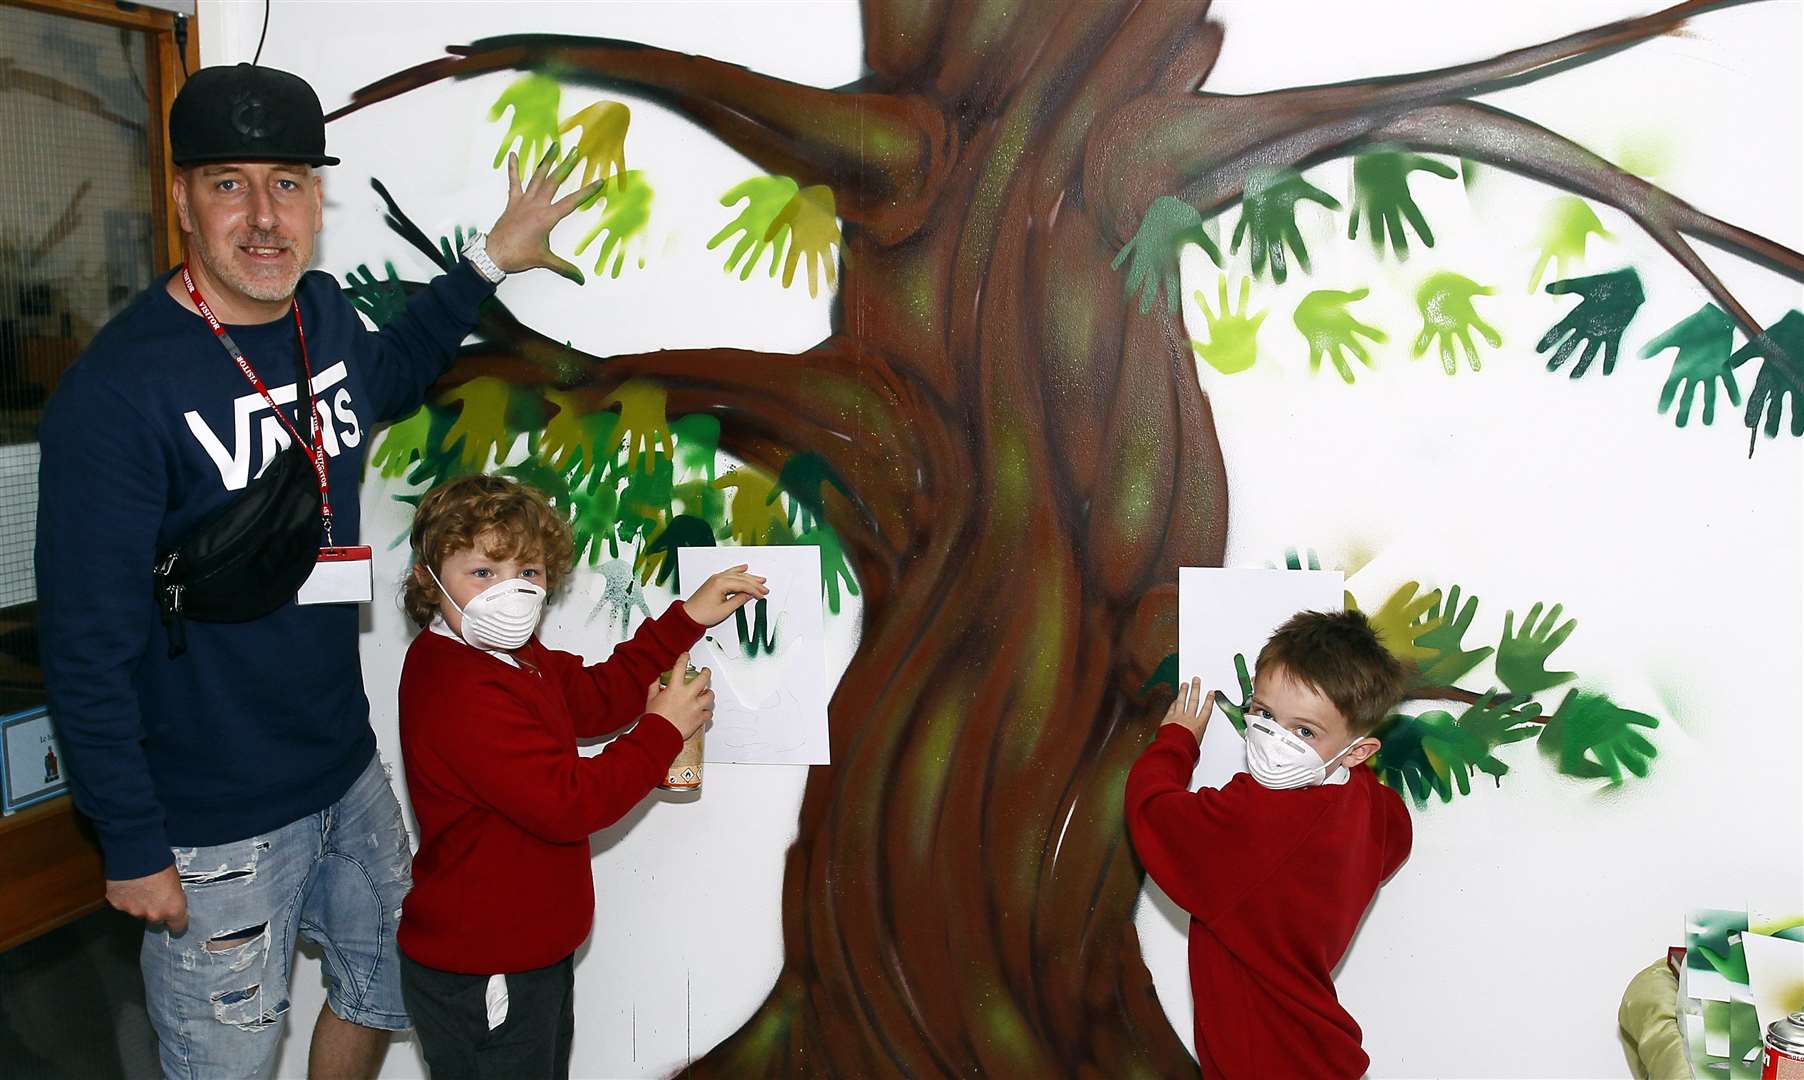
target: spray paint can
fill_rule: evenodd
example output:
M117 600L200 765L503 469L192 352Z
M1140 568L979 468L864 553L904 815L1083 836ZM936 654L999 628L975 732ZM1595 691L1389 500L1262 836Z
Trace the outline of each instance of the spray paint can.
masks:
M665 790L681 792L699 790L702 784L702 761L705 724L685 740L679 752L669 767L665 781L658 786ZM687 667L684 676L685 684L693 681L701 672L692 664ZM663 672L659 678L660 685L666 688L669 684L669 672Z
M1762 1062L1761 1080L1804 1080L1804 1012L1795 1012L1770 1024L1766 1033Z

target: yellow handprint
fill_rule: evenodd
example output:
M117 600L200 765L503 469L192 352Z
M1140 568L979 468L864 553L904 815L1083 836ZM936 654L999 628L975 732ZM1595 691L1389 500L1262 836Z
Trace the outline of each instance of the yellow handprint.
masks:
M716 480L713 486L723 490L732 489L734 493L729 505L729 526L734 540L743 545L757 545L786 542L789 538L785 513L772 494L776 488L776 482L772 477L742 464Z
M1443 599L1439 589L1418 597L1419 583L1411 580L1399 587L1369 619L1374 630L1385 648L1399 659L1418 667L1439 655L1435 647L1420 645L1420 639L1440 628L1445 617L1427 616ZM1345 601L1347 608L1358 610L1358 605L1351 593L1346 592Z
M560 136L580 127L583 133L572 151L572 160L584 163L583 187L596 179L626 173L624 144L630 120L630 110L625 104L609 101L600 101L586 107L566 119L557 129Z
M626 471L636 471L642 456L647 458L645 471L649 473L656 461L657 450L660 446L666 459L672 455L674 445L668 423L666 409L666 393L662 386L644 380L630 380L619 387L604 401L605 406L620 406L620 420L616 428L626 445Z
M842 247L842 240L836 217L836 203L831 189L823 184L800 189L765 230L764 241L776 240L786 227L789 231L789 246L784 262L782 284L786 288L792 283L799 259L805 254L808 259L809 295L818 296L817 270L824 265L826 284L831 288L836 284L836 258L832 249Z
M611 255L613 263L609 276L618 278L625 261L627 241L643 231L649 219L652 190L639 169L616 174L608 179L601 192L580 209L584 209L598 201L603 202L604 207L594 227L577 246L575 254L582 254L593 241L605 233L594 268L596 273L601 274Z
M439 399L443 403L461 403L460 412L445 437L444 447L456 448L461 440L460 460L465 467L480 470L486 466L492 453L498 461L505 456L513 441L505 428L510 386L499 378L484 376L472 379L450 390Z

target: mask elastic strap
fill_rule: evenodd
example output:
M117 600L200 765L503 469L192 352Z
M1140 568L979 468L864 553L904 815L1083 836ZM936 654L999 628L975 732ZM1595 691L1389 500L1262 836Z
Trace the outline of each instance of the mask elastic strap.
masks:
M1355 739L1325 762L1323 767L1325 773L1331 772L1335 765L1335 761L1343 756L1361 741L1363 737Z
M466 610L453 599L429 564L422 563L437 586L440 590L442 595L462 617Z

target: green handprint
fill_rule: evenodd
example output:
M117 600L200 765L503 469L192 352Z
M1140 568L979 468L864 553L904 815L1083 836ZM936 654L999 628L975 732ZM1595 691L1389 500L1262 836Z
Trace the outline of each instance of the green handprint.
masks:
M737 543L746 546L786 543L790 538L786 520L780 508L773 505L777 491L775 479L749 466L740 465L715 481L714 487L734 492L729 509L729 523L732 536Z
M703 519L685 514L674 517L640 551L638 559L641 582L662 586L669 579L671 590L680 593L682 588L677 550L687 547L711 547L716 545L712 527Z
M1702 419L1706 425L1713 423L1717 380L1722 380L1731 403L1739 406L1741 399L1730 359L1733 346L1733 321L1712 303L1705 305L1643 347L1641 356L1650 358L1671 347L1678 351L1661 394L1658 412L1664 415L1682 385L1683 391L1675 418L1676 426L1682 429L1688 421L1694 393L1701 385L1704 392Z
M1424 637L1444 625L1441 618L1427 615L1431 609L1438 607L1442 597L1438 589L1418 596L1419 582L1409 581L1398 587L1377 611L1368 616L1373 629L1387 650L1404 662L1418 667L1437 655L1437 651L1423 642ZM1351 609L1358 609L1358 605L1351 593L1345 593L1345 606Z
M462 250L467 242L479 232L473 225L467 230L462 226L456 226L454 232L454 237L441 235L438 240L441 268L447 271L455 267L462 257Z
M673 490L673 508L680 502L682 512L708 521L714 529L717 538L725 539L731 534L727 522L727 498L723 491L714 486L714 482L703 477L674 484Z
M1217 267L1223 265L1220 250L1206 230L1200 213L1195 207L1173 196L1161 196L1150 205L1134 237L1124 245L1111 264L1111 270L1117 270L1132 257L1124 289L1127 295L1140 294L1139 312L1146 315L1163 292L1169 314L1176 315L1180 308L1180 257L1183 246L1192 243L1200 245Z
M1240 694L1239 700L1232 700L1222 691L1215 691L1215 703L1229 719L1236 730L1244 735L1246 726L1245 714L1251 703L1254 691L1252 678L1245 655L1236 653L1234 662Z
M830 611L838 615L841 605L841 582L850 596L861 595L856 578L845 557L839 537L832 528L823 523L799 537L798 543L816 545L820 550L822 586Z
M775 227L776 219L798 194L799 188L797 182L787 176L768 175L749 179L737 185L721 197L721 205L730 207L743 200L747 203L735 219L723 227L707 244L707 250L712 250L736 233L740 234L723 267L730 274L738 267L740 281L747 280L761 255L768 249L770 253L769 274L774 277L788 237L788 227Z
M501 474L540 491L554 507L564 514L568 514L572 506L572 492L567 474L551 467L535 457L528 457L519 463L499 470Z
M1586 201L1575 196L1565 196L1555 200L1549 205L1546 226L1541 239L1542 253L1531 274L1530 291L1538 287L1543 273L1550 262L1556 263L1556 273L1563 277L1568 273L1568 263L1583 264L1588 236L1595 234L1605 239L1613 239Z
M1444 801L1451 801L1451 788L1431 759L1426 745L1430 722L1404 714L1393 714L1379 731L1381 745L1372 760L1380 782L1401 793L1407 793L1418 809L1426 805L1431 794L1440 794Z
M834 196L830 188L824 185L813 185L798 190L766 228L763 241L780 245L782 234L788 231L788 245L783 267L782 286L787 289L793 281L799 260L806 255L810 297L818 296L818 277L822 270L829 290L835 286L837 261L834 249L843 249Z
M579 127L583 132L565 165L572 170L579 161L585 168L580 186L586 186L597 179L626 172L624 145L630 121L630 111L626 105L610 101L599 101L580 110L564 121L558 128L559 137Z
M753 610L753 624L748 628L747 607L742 607L735 612L737 634L746 657L755 659L760 652L774 655L778 644L777 627L768 621L768 598L760 598L746 606Z
M599 202L603 207L594 226L578 245L574 253L580 256L597 238L602 238L593 271L600 275L611 257L614 265L607 272L610 277L618 278L625 262L628 243L643 232L649 219L653 191L640 170L631 170L611 176L597 195L578 207L585 210Z
M1318 554L1313 549L1308 549L1301 554L1296 547L1286 548L1285 568L1289 570L1318 570L1322 569Z
M1423 729L1423 749L1438 777L1436 787L1444 802L1450 802L1454 785L1461 795L1470 795L1470 778L1475 770L1490 776L1498 783L1510 768L1493 753L1497 746L1535 736L1538 726L1523 717L1530 714L1512 712L1491 698L1471 706L1456 721L1449 713L1434 711L1417 718Z
M451 389L439 398L441 404L460 403L461 407L456 420L446 436L444 445L449 449L461 445L460 462L467 468L482 470L492 454L498 460L505 457L513 442L506 423L510 390L508 382L489 376L479 376Z
M385 327L406 309L407 295L394 263L385 261L386 280L378 280L366 264L360 264L357 269L345 276L347 296L355 308L367 314L378 329Z
M1562 645L1576 627L1576 618L1557 626L1564 606L1556 603L1542 620L1543 605L1537 602L1531 608L1519 634L1514 631L1514 611L1507 611L1502 638L1498 647L1495 666L1498 678L1516 695L1525 698L1576 678L1576 671L1548 671L1546 664L1552 653Z
M432 412L428 406L423 405L410 415L389 425L383 434L381 443L374 449L368 463L377 469L382 477L391 479L402 475L412 463L425 457L433 420Z
M600 560L604 540L610 557L618 557L617 518L619 507L618 492L612 484L600 484L574 490L571 495L573 535L576 559L580 561L585 558L591 567Z
M1656 717L1620 707L1604 695L1573 689L1544 726L1536 746L1545 755L1554 760L1561 774L1582 779L1606 779L1610 785L1621 784L1624 769L1637 777L1647 777L1651 759L1658 755L1656 747L1637 728L1654 729L1659 725Z
M672 457L673 447L666 411L666 392L661 385L642 379L632 379L620 385L603 403L607 407L620 406L618 430L626 445L625 469L629 472L636 472L643 457L649 471L657 462L660 447L666 462Z
M1468 707L1458 720L1459 726L1490 748L1506 745L1536 737L1540 728L1539 720L1542 710L1540 704L1531 702L1511 707L1506 695L1493 691ZM1508 768L1496 761L1496 771L1485 770L1495 776L1501 776Z
M1299 304L1293 316L1293 322L1308 344L1311 373L1319 373L1323 356L1329 358L1345 383L1353 384L1354 375L1348 356L1355 357L1370 369L1372 362L1366 348L1354 335L1363 335L1379 345L1388 341L1388 336L1378 328L1361 323L1347 311L1347 305L1368 296L1369 289L1361 288L1352 291L1318 290L1307 294Z
M1761 358L1763 363L1749 396L1744 422L1750 430L1750 457L1764 411L1765 432L1769 439L1778 435L1786 398L1791 398L1791 435L1804 437L1804 314L1794 308L1766 330L1765 334L1748 342L1730 358L1731 366L1738 367L1752 358Z
M1462 609L1460 586L1454 585L1448 591L1444 607L1438 594L1433 594L1435 600L1422 617L1422 622L1433 627L1417 636L1418 643L1433 654L1421 663L1421 682L1431 686L1451 686L1475 667L1494 651L1488 646L1469 651L1464 649L1463 640L1475 618L1478 601L1476 597L1468 597Z
M1481 364L1470 335L1475 328L1494 348L1502 345L1501 335L1476 313L1472 300L1473 296L1493 294L1492 289L1454 272L1440 272L1430 276L1417 291L1417 303L1425 323L1415 342L1413 353L1418 358L1424 355L1431 340L1439 338L1439 352L1445 372L1451 376L1458 370L1453 349L1454 340L1460 340L1472 371L1480 371Z
M1207 323L1210 339L1207 343L1192 339L1191 344L1194 350L1214 368L1224 374L1235 374L1250 368L1257 360L1256 332L1269 312L1249 313L1251 278L1243 278L1239 292L1239 309L1237 313L1230 309L1227 275L1219 277L1219 313L1212 311L1200 290L1194 294Z
M542 154L553 150L557 143L560 85L555 79L539 74L529 74L509 85L495 101L489 113L490 121L499 120L510 108L513 113L508 130L493 159L492 168L500 168L510 152L518 145L520 150L522 174L531 174Z
M1157 666L1142 687L1140 692L1143 696L1152 694L1156 690L1163 689L1166 693L1175 694L1178 688L1178 655L1174 652L1166 656Z
M670 425L676 444L675 456L678 467L685 475L702 473L710 483L715 479L716 459L721 431L719 420L709 413L692 413L679 418Z
M1554 281L1545 290L1554 295L1577 293L1582 301L1543 336L1535 348L1538 354L1558 345L1547 364L1547 371L1557 371L1581 344L1589 342L1569 378L1580 379L1600 352L1603 358L1602 374L1607 376L1612 373L1623 334L1645 299L1639 276L1631 267L1609 273Z
M1339 201L1308 182L1294 169L1262 167L1253 170L1245 182L1240 217L1232 237L1231 251L1237 254L1244 238L1250 235L1250 264L1254 277L1262 274L1269 256L1274 280L1281 285L1287 277L1285 243L1293 249L1297 263L1305 274L1311 270L1303 238L1295 222L1296 204L1302 200L1314 201L1331 210L1340 209Z
M619 495L618 525L617 536L622 542L636 542L655 534L672 516L674 492L673 465L669 458L653 455L647 459L652 462L649 471L630 471Z
M616 437L620 416L608 410L586 411L574 396L555 390L545 390L544 396L547 403L557 410L546 424L540 444L540 453L549 465L571 476L573 481L579 483L591 472L612 464L619 443Z
M816 528L824 517L825 489L829 484L849 500L850 491L825 459L818 454L806 453L790 457L782 467L776 489L767 497L774 502L780 495L787 495L789 500L787 520L797 531L805 533Z
M1382 257L1387 229L1393 251L1400 261L1408 257L1408 241L1404 218L1416 229L1426 247L1434 247L1433 234L1410 192L1408 178L1413 171L1426 171L1446 179L1457 175L1453 167L1424 156L1386 146L1373 148L1356 157L1353 168L1353 200L1347 238L1356 239L1362 207L1366 215L1370 241L1376 253Z

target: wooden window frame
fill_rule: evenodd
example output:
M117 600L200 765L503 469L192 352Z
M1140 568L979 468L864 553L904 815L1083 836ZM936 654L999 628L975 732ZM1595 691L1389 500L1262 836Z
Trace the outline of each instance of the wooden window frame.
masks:
M59 798L0 819L0 953L104 907L106 885L101 854L91 829L68 798ZM155 190L151 193L153 250L163 258L159 271L182 260L184 247L171 192L174 172L167 135L168 109L184 79L183 55L176 43L177 14L168 11L96 0L0 0L0 5L27 9L145 32L147 39L150 149ZM197 19L186 17L186 70L200 67Z

